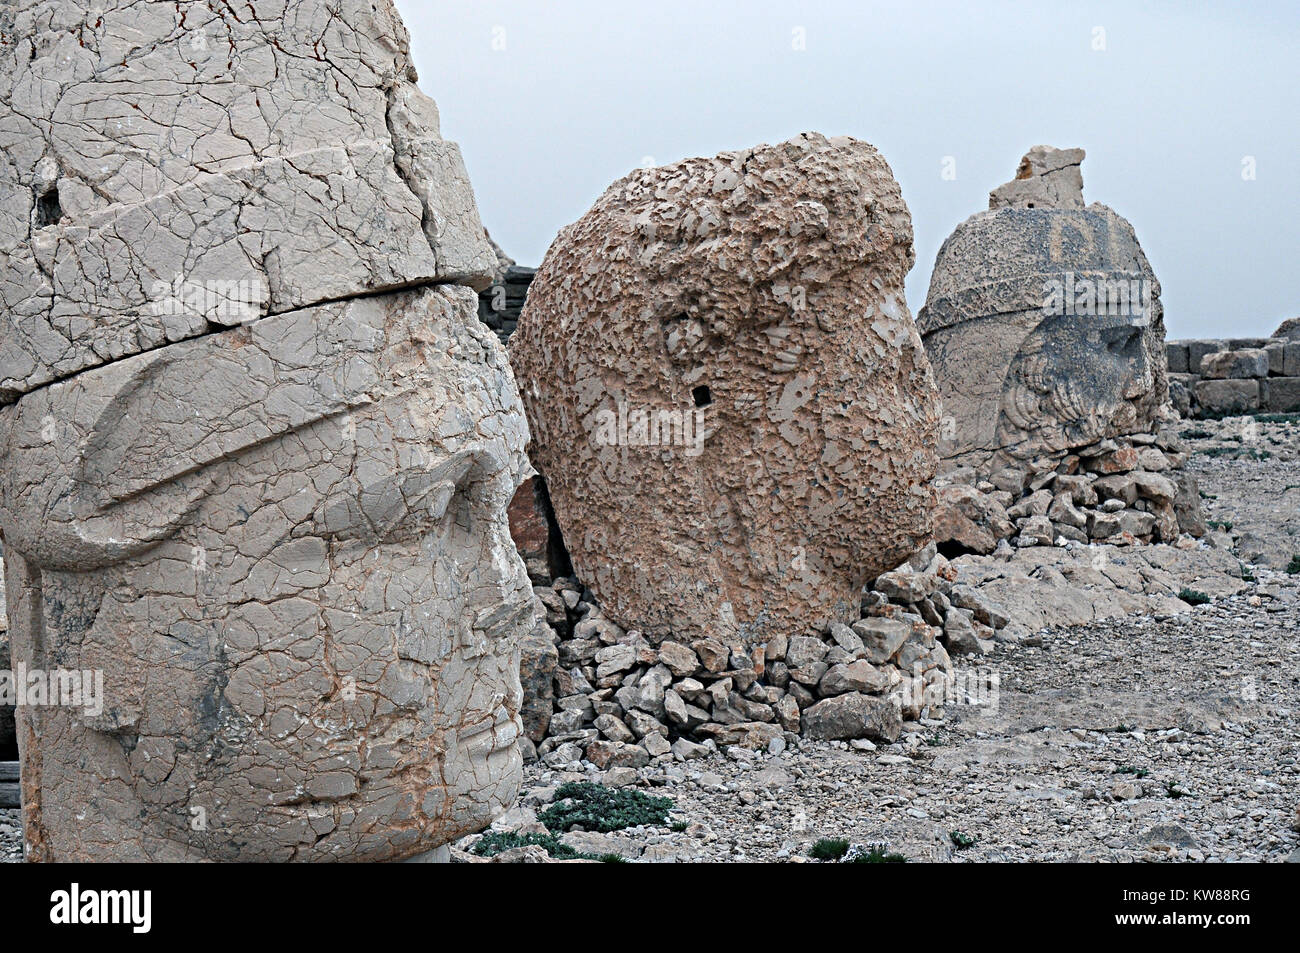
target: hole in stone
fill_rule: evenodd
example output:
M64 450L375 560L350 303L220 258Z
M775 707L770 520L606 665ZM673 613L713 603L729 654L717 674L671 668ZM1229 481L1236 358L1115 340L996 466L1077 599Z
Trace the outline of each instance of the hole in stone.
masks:
M696 407L704 407L712 404L712 398L710 388L706 385L701 385L694 388L692 392L694 403Z
M51 186L47 191L38 197L36 208L36 227L40 228L55 224L62 218L62 213L57 186Z
M967 547L960 543L954 540L949 540L938 544L937 548L939 553L949 560L955 559L963 555L972 554L978 555L977 551Z

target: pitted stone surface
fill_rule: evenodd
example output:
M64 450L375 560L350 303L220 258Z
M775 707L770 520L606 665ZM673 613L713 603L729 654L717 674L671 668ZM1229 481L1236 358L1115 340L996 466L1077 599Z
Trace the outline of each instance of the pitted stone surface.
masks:
M984 473L1051 457L1115 436L1154 432L1168 393L1160 287L1128 221L1098 202L1084 208L1074 181L1083 150L1056 151L1037 146L1022 162L1022 178L991 193L990 210L970 217L946 240L937 257L926 304L918 318L939 387L944 415L942 454L947 468L969 465Z
M80 370L271 313L427 281L488 284L495 259L486 243L459 149L439 137L437 107L416 86L404 27L388 0L331 4L293 0L268 7L109 1L92 13L69 0L21 0L0 12L0 28L15 41L0 48L0 135L5 167L0 179L0 303L6 326L0 340L0 401Z
M395 860L422 855L487 824L515 798L520 778L519 639L533 629L536 604L510 536L505 509L527 470L525 418L503 348L477 320L477 294L495 265L456 146L438 138L436 107L415 85L404 29L389 0L220 5L109 1L92 13L73 3L23 0L0 11L5 46L0 115L6 169L0 184L0 516L13 660L32 669L102 672L99 704L22 706L18 720L26 849L32 860Z
M533 434L532 459L544 476L576 573L599 597L607 615L656 639L715 637L739 648L857 618L862 584L920 549L929 530L937 421L931 373L903 295L903 279L913 262L911 218L887 163L867 142L809 134L778 144L637 171L613 184L586 215L560 233L533 281L511 348ZM639 427L639 417L687 424L664 435L657 427Z

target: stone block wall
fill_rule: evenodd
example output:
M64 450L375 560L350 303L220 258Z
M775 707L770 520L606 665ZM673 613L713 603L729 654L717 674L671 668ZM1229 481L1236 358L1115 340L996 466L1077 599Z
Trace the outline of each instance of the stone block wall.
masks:
M481 321L497 334L504 345L515 329L524 304L528 288L532 281L536 269L511 264L503 269L491 285L479 295L479 316Z
M1171 399L1184 417L1215 417L1259 413L1300 413L1300 329L1286 322L1271 338L1198 339L1169 341L1166 345Z

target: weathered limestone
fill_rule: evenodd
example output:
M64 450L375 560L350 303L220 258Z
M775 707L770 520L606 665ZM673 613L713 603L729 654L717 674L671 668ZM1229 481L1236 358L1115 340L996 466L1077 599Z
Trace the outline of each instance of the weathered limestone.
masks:
M459 149L439 137L437 107L415 87L405 28L388 0L331 4L294 0L244 15L223 6L111 0L93 11L69 0L23 0L9 6L0 68L0 303L6 327L0 342L0 401L99 364L271 313L428 280L487 284L495 260L485 240Z
M1205 356L1201 362L1201 374L1208 379L1243 379L1267 377L1269 372L1269 354L1264 348L1254 348L1219 352Z
M637 171L612 185L587 214L559 234L533 282L510 348L533 432L532 459L544 476L577 576L596 593L607 616L652 638L712 636L739 650L779 633L822 630L829 622L856 619L862 584L920 548L929 529L937 422L931 373L903 296L903 280L913 261L910 216L888 166L871 145L846 137L831 139L812 133L778 144Z
M1215 414L1239 414L1259 412L1261 405L1261 382L1254 379L1205 379L1196 383L1194 392L1198 406L1204 411Z
M198 4L110 3L93 15L68 2L21 2L8 23L0 130L7 168L0 196L0 292L6 319L0 341L0 512L14 664L103 672L100 704L19 708L25 834L30 860L395 860L421 854L485 825L515 797L520 779L518 638L534 626L535 599L509 534L505 509L526 471L526 425L503 349L477 319L475 290L489 281L492 259L455 146L437 138L435 107L415 86L403 28L389 2L287 2L271 10L213 12ZM159 317L151 282L175 277L203 293ZM206 307L247 281L266 290L233 320Z
M937 258L925 307L918 318L943 402L943 467L973 466L982 473L1056 456L1110 437L1153 432L1167 395L1163 318L1158 283L1129 223L1102 204L1083 205L1078 167L1083 151L1036 147L1023 159L1018 179L990 194L990 210L968 218L945 242Z
M1033 147L1022 159L1015 179L991 191L989 205L991 209L1004 207L1027 208L1083 209L1081 164L1085 156L1084 150L1079 148L1060 150L1041 145Z

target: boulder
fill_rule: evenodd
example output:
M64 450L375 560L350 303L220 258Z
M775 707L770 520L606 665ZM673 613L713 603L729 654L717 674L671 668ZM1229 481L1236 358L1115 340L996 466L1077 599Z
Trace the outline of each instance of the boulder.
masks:
M839 663L829 669L818 684L818 692L824 696L838 695L848 692L857 692L877 694L890 687L890 678L885 671L864 660L860 660L849 663Z
M1284 338L1275 338L1267 341L1264 348L1267 355L1269 376L1285 376L1285 356L1286 348L1289 342Z
M709 633L735 649L760 644L782 631L817 629L856 618L863 583L899 564L924 544L930 529L938 420L933 378L903 294L903 280L913 261L911 221L897 184L880 153L863 141L808 133L786 142L635 171L612 185L578 222L562 230L536 273L510 350L531 426L533 463L543 473L573 566L609 616L655 640L670 635L685 642Z
M902 620L872 617L860 620L852 626L853 631L862 639L868 660L873 664L880 665L892 658L912 633L912 624Z
M1176 472L1175 478L1176 492L1173 505L1179 530L1198 538L1205 535L1207 527L1201 503L1198 481L1194 473L1184 470Z
M1290 339L1284 348L1282 371L1282 376L1291 377L1300 377L1300 340Z
M900 737L902 729L902 717L897 699L856 693L849 693L822 700L802 710L803 736L820 740L841 740L864 738L879 742L892 743Z

